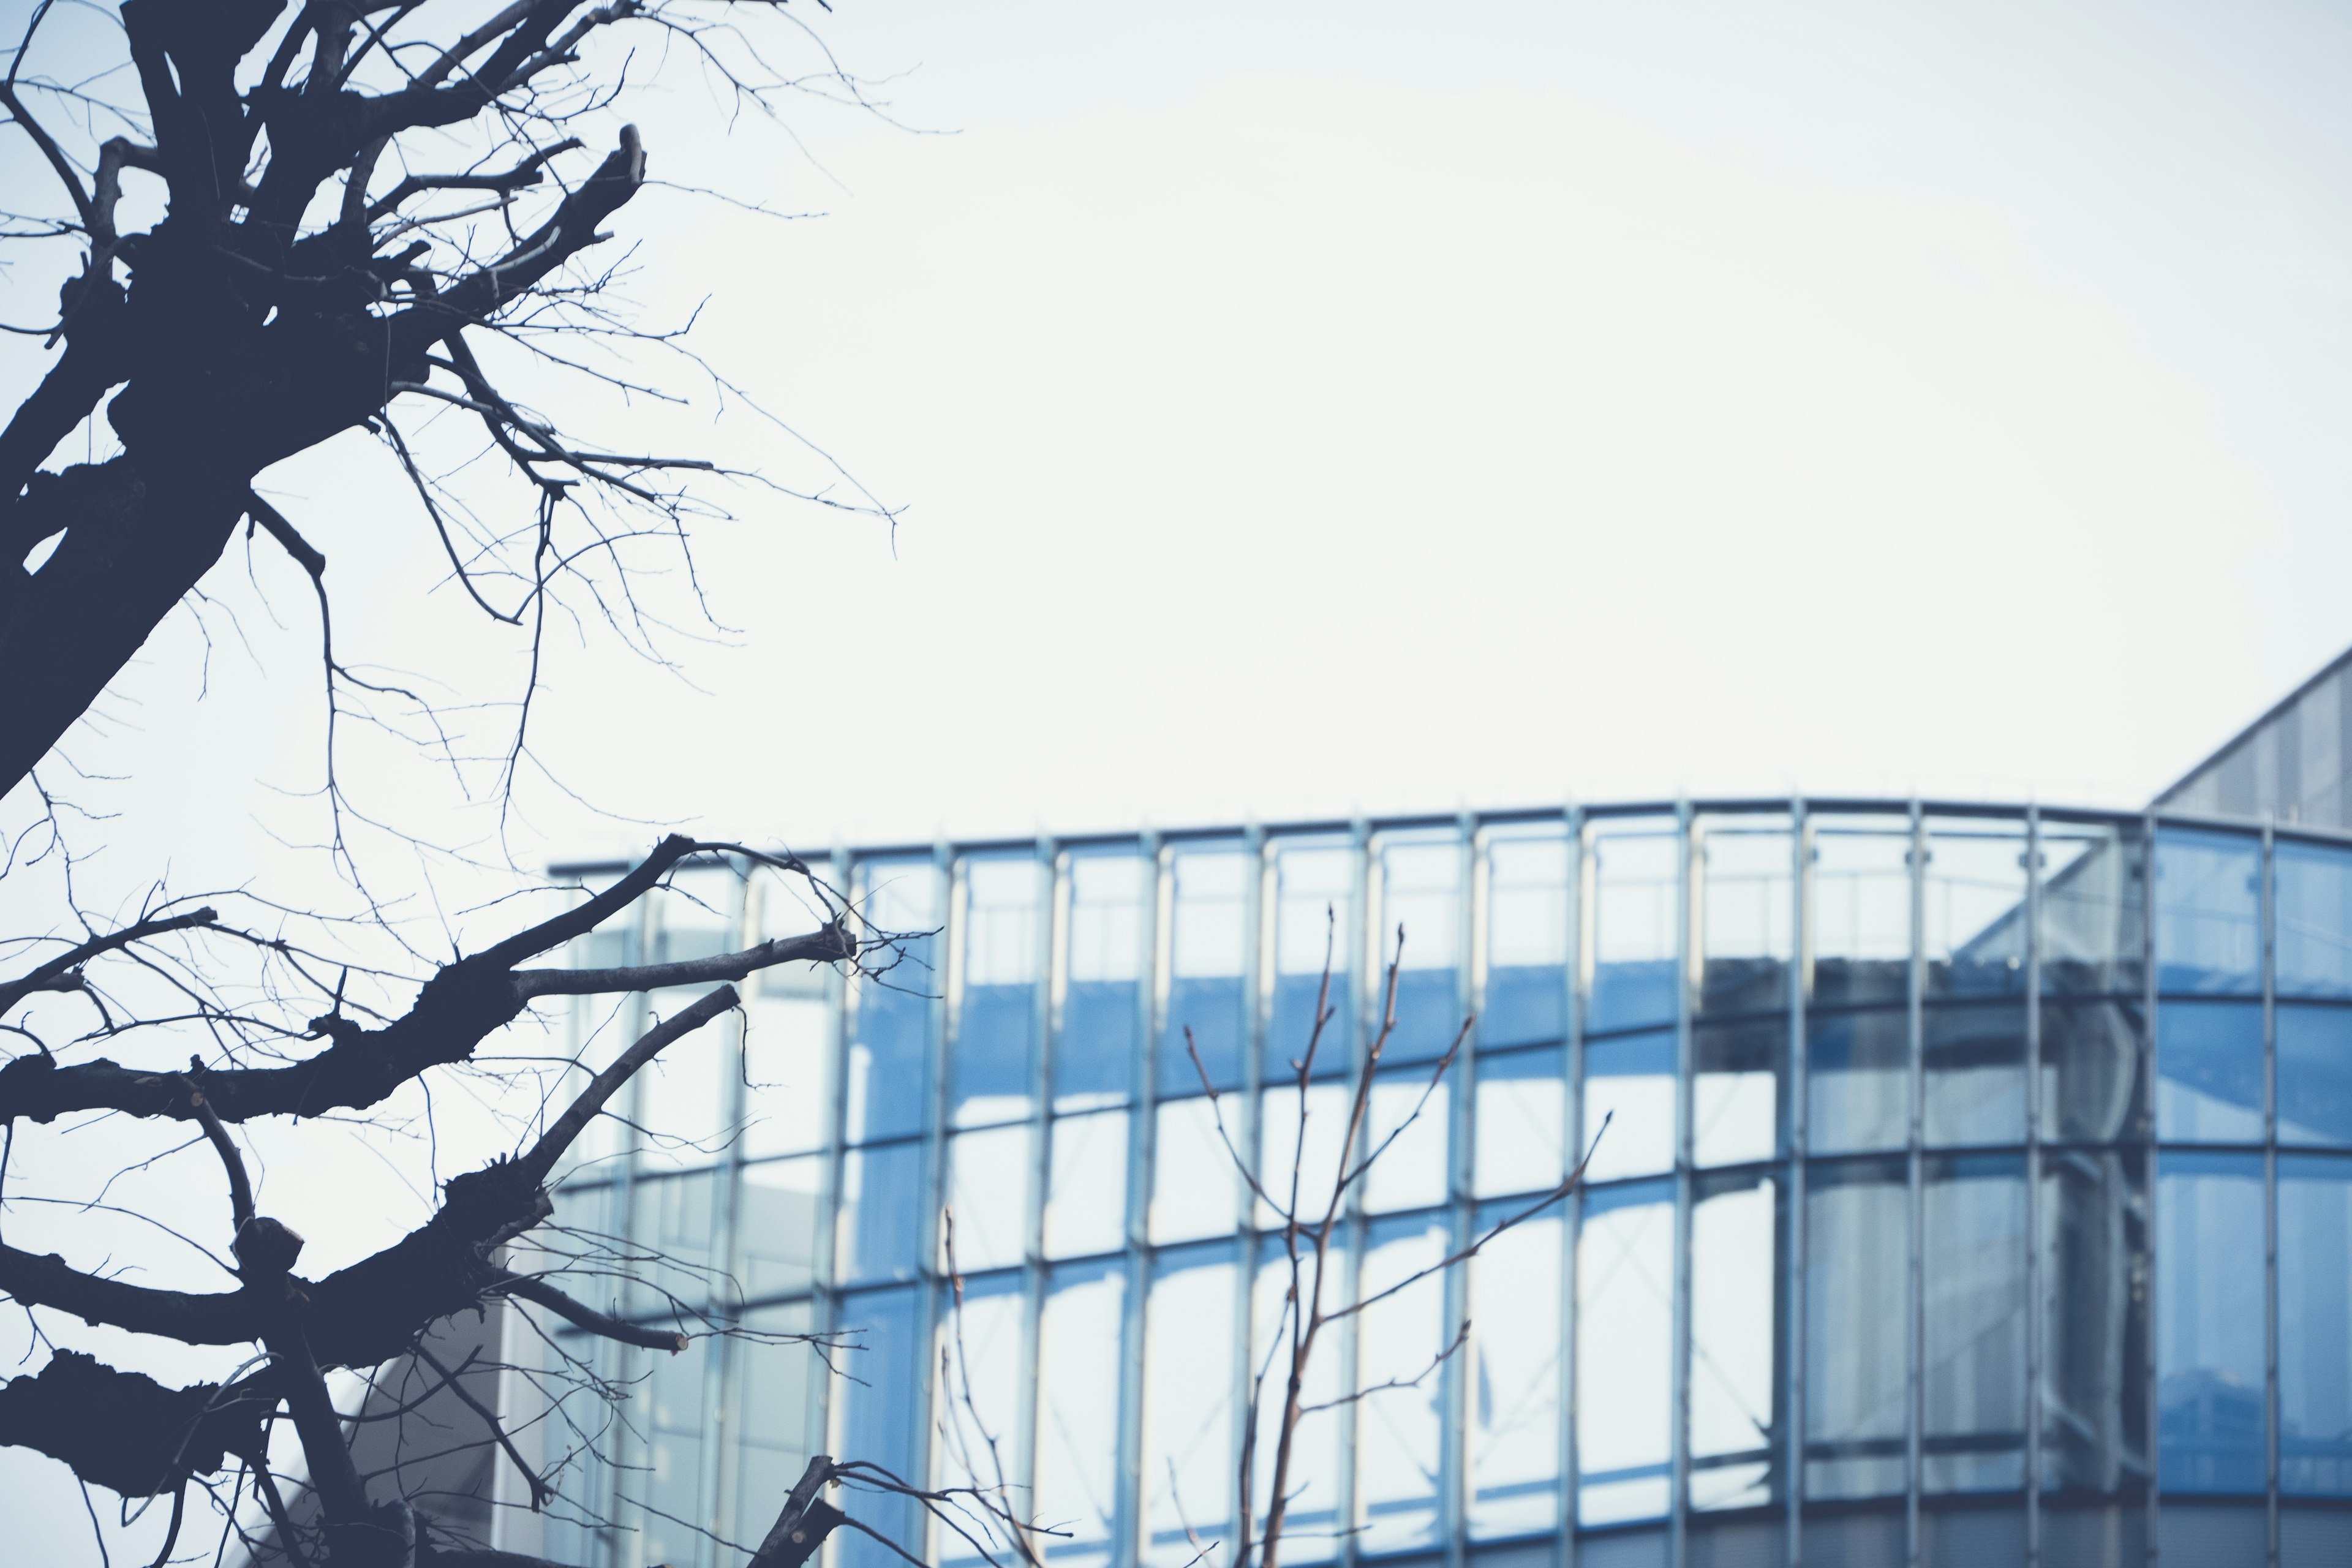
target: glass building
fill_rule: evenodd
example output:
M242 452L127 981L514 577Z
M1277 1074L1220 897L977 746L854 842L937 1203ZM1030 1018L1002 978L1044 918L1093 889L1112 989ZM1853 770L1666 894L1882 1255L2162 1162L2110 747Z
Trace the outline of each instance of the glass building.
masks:
M1396 1127L1467 1016L1471 1045L1351 1201L1342 1271L1358 1300L1443 1258L1592 1153L1582 1187L1479 1253L1351 1319L1320 1350L1312 1400L1377 1389L1306 1421L1284 1560L1599 1568L1999 1564L2309 1568L2352 1563L2352 838L2327 828L1913 800L1690 802L841 854L831 873L883 927L929 932L880 981L773 971L747 984L745 1013L672 1047L559 1192L562 1223L670 1259L626 1289L583 1272L570 1288L620 1313L667 1321L681 1300L752 1330L665 1356L580 1338L509 1346L513 1359L563 1353L637 1385L600 1470L567 1469L566 1488L620 1529L502 1509L502 1545L614 1568L722 1568L760 1538L811 1453L865 1458L947 1485L1001 1466L1069 1568L1181 1568L1233 1531L1242 1404L1282 1287L1256 1208L1223 1148L1289 1149L1301 1051L1334 914L1338 1048L1308 1109L1332 1125L1379 1013L1380 974L1404 928L1396 1026L1372 1099L1375 1136ZM780 880L712 863L575 956L595 964L711 952L816 923ZM931 1563L971 1553L898 1500L848 1495L844 1506ZM684 994L583 1006L577 1042L593 1066ZM942 1213L952 1213L971 1398L938 1386L950 1327ZM838 1534L837 1568L893 1562L877 1543ZM579 1445L546 1420L531 1428L550 1462ZM1466 1316L1465 1347L1413 1383ZM837 1350L759 1335L838 1335Z

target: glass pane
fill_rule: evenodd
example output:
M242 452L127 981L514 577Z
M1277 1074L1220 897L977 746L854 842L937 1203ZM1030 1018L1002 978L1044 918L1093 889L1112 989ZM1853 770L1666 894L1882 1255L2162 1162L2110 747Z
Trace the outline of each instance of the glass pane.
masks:
M956 1133L947 1142L948 1182L945 1201L952 1215L953 1267L968 1274L1021 1264L1028 1248L1025 1230L1032 1176L1031 1131L1025 1125ZM941 1226L941 1268L950 1268L948 1224Z
M1016 1510L1022 1507L1018 1452L1024 1389L1022 1336L1025 1295L1019 1272L965 1280L960 1310L951 1292L941 1289L931 1365L943 1369L936 1389L934 1476L938 1487L972 1488L988 1495L999 1506ZM935 1524L932 1531L935 1562L979 1563L983 1556L961 1532ZM965 1527L984 1541L1003 1531L983 1531L968 1520Z
M727 1081L734 1058L735 1017L726 1015L671 1043L635 1077L639 1169L667 1170L709 1166L723 1155L728 1141ZM677 988L654 996L655 1016L677 1013L698 997L696 992Z
M753 994L746 997L747 1017L743 1037L746 1118L740 1142L744 1157L753 1159L824 1148L832 1109L830 1071L835 1007L824 1000Z
M1360 1318L1358 1387L1369 1391L1357 1406L1357 1449L1361 1530L1355 1542L1360 1552L1384 1554L1438 1543L1444 1375L1437 1360L1453 1336L1454 1326L1444 1321L1445 1275L1440 1269L1365 1310ZM1447 1256L1448 1227L1443 1215L1380 1222L1370 1228L1360 1287L1363 1300L1392 1288L1420 1270L1433 1268Z
M2023 1142L2025 1134L2025 1022L2022 1004L1995 1003L1974 1005L1940 1005L1927 1009L1924 1020L1923 1138L1929 1146L2011 1144Z
M758 1543L776 1521L815 1447L812 1442L824 1365L813 1345L788 1337L807 1334L813 1326L810 1306L804 1302L755 1309L743 1319L744 1334L731 1346L732 1406L728 1418L736 1444L731 1541Z
M2261 1142L2263 1124L2263 1080L2262 1014L2259 1003L2166 1002L2158 1007L2157 1019L2158 1131L2167 1141Z
M905 1478L922 1474L924 1447L918 1413L920 1392L929 1382L925 1363L925 1332L917 1287L906 1286L886 1290L848 1295L841 1303L839 1340L848 1348L835 1353L832 1394L835 1454L857 1457ZM859 1520L910 1553L923 1550L922 1512L912 1500L887 1493L859 1491L853 1504ZM903 1562L887 1547L856 1532L843 1531L831 1548L843 1568L889 1568Z
M1703 1509L1749 1507L1770 1501L1776 1415L1778 1205L1776 1184L1769 1177L1715 1186L1698 1194L1692 1214L1689 1449L1696 1464L1690 1480L1692 1507Z
M1570 910L1570 843L1564 833L1553 827L1530 836L1497 833L1487 844L1487 969L1478 1038L1484 1049L1565 1039Z
M1338 1083L1311 1085L1305 1099L1303 1122L1300 1094L1296 1087L1265 1089L1260 1100L1258 1184L1268 1197L1294 1210L1302 1223L1318 1223L1332 1201L1333 1192L1342 1175L1341 1147L1352 1105L1352 1086ZM1269 1228L1283 1223L1271 1205L1261 1200L1255 1206L1257 1226ZM1360 1137L1350 1163L1360 1161L1366 1147Z
M1780 818L1717 818L1702 825L1704 892L1701 920L1703 962L1699 1005L1702 1013L1728 1014L1770 1011L1787 1006L1789 965L1794 952L1793 843L1786 823Z
M2003 1490L2023 1487L2025 1473L2027 1292L2026 1288L2026 1192L2023 1163L2012 1155L1929 1160L1925 1173L1923 1256L1930 1261L1923 1273L1923 1489L1932 1492Z
M1643 1035L1587 1044L1584 1050L1584 1110L1582 1144L1592 1151L1586 1175L1592 1182L1670 1169L1675 1158L1675 1037L1670 1030Z
M2265 1485L2265 1290L2263 1164L2259 1155L2167 1153L2158 1164L2158 1398L2160 1479L2166 1491L2223 1493L2262 1492Z
M1550 1531L1559 1524L1560 1479L1560 1321L1562 1208L1558 1205L1489 1241L1469 1265L1471 1337L1467 1444L1472 1538L1493 1539ZM1476 1216L1481 1235L1526 1206L1522 1203L1486 1205Z
M2042 824L2041 969L2043 992L2060 994L2138 993L2141 989L2145 919L2144 851L2137 825L2082 824L2045 819Z
M1368 1109L1369 1129L1360 1157L1372 1160L1362 1178L1365 1184L1364 1202L1369 1212L1388 1213L1438 1205L1447 1200L1449 1183L1450 1081L1432 1082L1426 1066L1378 1076Z
M1201 1546L1228 1539L1234 1495L1234 1425L1235 1274L1231 1245L1165 1252L1157 1260L1147 1308L1142 1486L1145 1501L1145 1561L1155 1568L1187 1568L1200 1560Z
M931 1092L931 995L944 982L935 966L936 936L908 934L901 939L905 956L887 975L859 983L845 1085L845 1134L855 1143L919 1132L929 1123ZM907 933L927 932L936 926L936 874L928 859L869 861L862 869L867 919L883 930Z
M1548 1190L1563 1180L1568 1162L1565 1145L1566 1092L1561 1054L1556 1047L1539 1047L1501 1056L1481 1054L1477 1060L1473 1148L1475 1189L1480 1197Z
M756 891L756 940L761 942L814 931L835 918L835 912L814 896L804 878L765 867L754 867L747 888L747 898ZM771 967L752 977L759 994L778 997L822 998L829 994L835 967L797 963ZM825 868L818 867L819 876L825 875ZM747 996L754 987L745 987Z
M2157 836L2156 930L2159 987L2166 992L2257 994L2261 988L2260 841L2251 837L2166 829Z
M1028 1116L1035 1061L1035 1013L1038 998L1040 865L1033 855L969 858L962 868L965 888L962 965L950 1054L951 1124L979 1126L1021 1120Z
M2280 1452L2282 1490L2298 1496L2352 1497L2352 1161L2312 1156L2284 1156L2280 1161L2278 1201Z
M2044 1137L2067 1141L2106 1142L2147 1135L2146 1112L2140 1088L2140 1041L2142 1007L2133 1004L2084 1002L2047 1004L2041 1014L2042 1107Z
M1396 997L1396 1026L1383 1051L1383 1060L1398 1063L1435 1059L1452 1046L1463 1029L1465 1010L1462 998L1462 847L1457 835L1384 840L1377 851L1381 879L1381 914L1376 928L1380 951L1390 959L1397 956L1397 932L1402 925L1403 937Z
M735 949L744 883L730 867L690 866L674 871L657 897L657 929L653 963L667 963L713 956ZM691 989L697 994L709 988L698 984Z
M742 1168L735 1224L742 1258L742 1287L752 1300L804 1293L813 1288L820 1237L820 1190L825 1162L819 1156L802 1157L748 1165Z
M1091 1568L1103 1568L1115 1558L1121 1352L1128 1277L1123 1259L1058 1267L1052 1275L1041 1318L1035 1517L1065 1533L1045 1538L1043 1550L1049 1561Z
M1129 1112L1122 1110L1057 1118L1052 1125L1051 1169L1045 1216L1045 1239L1048 1258L1070 1258L1118 1251L1125 1241Z
M1584 1203L1577 1256L1577 1405L1575 1431L1580 1477L1578 1523L1590 1527L1661 1516L1669 1505L1674 1251L1674 1202L1669 1183L1647 1183L1588 1194Z
M2290 1144L2352 1146L2352 1008L2281 1003L2274 1011L2278 1142Z
M1187 1048L1188 1029L1211 1081L1219 1090L1239 1086L1249 1026L1245 985L1249 904L1255 889L1255 861L1233 847L1181 847L1171 854L1173 900L1170 953L1171 975L1164 1032L1158 1057L1158 1091L1164 1096L1200 1093L1202 1076Z
M648 1560L688 1565L705 1562L704 1542L693 1526L708 1519L702 1504L704 1446L705 1379L710 1339L691 1340L687 1349L674 1355L639 1351L635 1358L645 1379L645 1470L623 1476L619 1489L623 1499L641 1504L638 1539Z
M629 1249L647 1258L633 1261L625 1294L631 1312L664 1321L684 1321L684 1313L709 1301L713 1285L713 1217L718 1172L705 1172L638 1180L630 1193Z
M1831 1153L1902 1147L1907 1143L1909 1085L1908 1016L1901 1011L1881 1011L1807 1016L1808 1141L1812 1152Z
M1907 1183L1901 1163L1857 1162L1811 1167L1808 1173L1806 1243L1807 1398L1805 1412L1808 1497L1826 1500L1901 1494L1906 1486L1906 1292Z
M1927 995L1976 996L2021 994L2025 987L2027 851L2023 823L1990 819L1930 819L1922 893Z
M1232 1157L1218 1132L1219 1110L1234 1114L1233 1102L1197 1098L1156 1107L1153 1186L1150 1209L1150 1235L1156 1245L1229 1234L1236 1225L1240 1183ZM1242 1130L1228 1121L1227 1133L1237 1140Z
M2352 854L2341 849L2282 840L2273 847L2276 988L2279 995L2352 998Z
M1261 1072L1267 1084L1295 1076L1315 1034L1316 1007L1323 991L1326 960L1330 963L1328 1005L1333 1016L1315 1047L1314 1071L1319 1076L1348 1071L1354 1042L1355 850L1345 843L1304 841L1279 845L1275 851L1276 929L1272 1009Z
M1891 817L1823 818L1814 822L1812 914L1814 958L1811 1002L1820 1006L1902 1002L1908 997L1911 938L1910 829L1907 821Z
M1066 984L1052 1070L1055 1110L1067 1112L1125 1103L1131 1091L1140 1028L1147 902L1154 895L1151 863L1131 853L1073 855L1068 863L1070 909Z
M1679 1000L1680 840L1672 819L1648 818L1601 822L1591 830L1590 852L1593 861L1593 963L1584 1027L1591 1033L1671 1023L1677 1017Z
M845 1285L913 1279L920 1258L920 1237L929 1197L924 1174L923 1147L917 1142L849 1151L844 1160L837 1231L837 1279Z
M1343 1525L1338 1511L1341 1409L1332 1404L1345 1390L1339 1335L1328 1328L1318 1337L1303 1370L1302 1405L1324 1407L1303 1415L1295 1427L1286 1489L1289 1502L1281 1555L1284 1561L1325 1562L1338 1556ZM1259 1419L1253 1497L1258 1533L1263 1534L1276 1463L1283 1384L1291 1372L1299 1316L1286 1305L1294 1284L1289 1260L1280 1237L1266 1237L1260 1246L1253 1294L1252 1364L1273 1366ZM1347 1258L1343 1243L1336 1236L1325 1258L1320 1298L1327 1309L1346 1303ZM1309 1248L1303 1245L1296 1290L1302 1303L1317 1297L1316 1265Z
M1784 1016L1743 1023L1699 1025L1694 1031L1693 1137L1696 1163L1703 1168L1771 1159L1779 1147L1779 1089L1790 1027Z
M2042 1460L2045 1496L2073 1492L2104 1497L2139 1489L2147 1474L2147 1203L2138 1154L2045 1150L2042 1167L2043 1414Z

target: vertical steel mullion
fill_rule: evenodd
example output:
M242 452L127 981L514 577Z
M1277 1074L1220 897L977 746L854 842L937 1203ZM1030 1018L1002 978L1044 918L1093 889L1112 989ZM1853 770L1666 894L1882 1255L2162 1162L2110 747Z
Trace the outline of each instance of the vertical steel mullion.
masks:
M2277 1131L2275 999L2276 904L2275 843L2273 824L2266 816L2262 828L2259 879L2263 1081L2263 1157L2265 1346L2265 1477L2266 1559L2269 1568L2278 1568L2280 1554L2279 1414L2280 1410L2277 1179Z
M1809 1100L1806 1010L1811 997L1814 941L1812 852L1813 831L1803 799L1791 802L1792 831L1793 971L1790 978L1788 1201L1789 1205L1789 1321L1785 1328L1787 1384L1785 1448L1786 1562L1793 1568L1801 1563L1804 1486L1804 1438L1807 1400L1806 1333L1807 1159L1809 1142Z
M635 1200L638 1157L641 1151L646 1076L641 1073L631 1079L625 1092L627 1112L621 1138L619 1176L612 1191L616 1208L611 1231L636 1242ZM633 1426L623 1426L620 1436L621 1458L606 1466L604 1519L624 1521L626 1505L621 1490L621 1478L636 1458L634 1450L646 1443L645 1433ZM654 963L653 940L658 931L658 897L641 899L637 911L636 963ZM631 994L625 1005L630 1026L621 1038L631 1039L642 1035L650 1025L651 997L645 992ZM612 1363L634 1373L636 1357L628 1347L611 1344ZM618 1545L613 1531L605 1530L607 1553L613 1553ZM627 1290L620 1291L625 1312Z
M2140 1439L2147 1460L2144 1549L2148 1565L2158 1563L2160 1507L2159 1342L2164 1260L2162 1250L2158 1163L2154 1151L2155 1046L2159 987L2157 944L2158 821L2152 809L2142 819L2141 867L2143 1025L2137 1068L2146 1100L2139 1133L2143 1198L2147 1216L2144 1229L2149 1283L2146 1309L2147 1321L2146 1363L2139 1371L2143 1382L2144 1426Z
M1448 1256L1455 1255L1471 1241L1475 1222L1475 1173L1471 1165L1476 1048L1475 1021L1484 1012L1483 910L1477 870L1477 826L1466 811L1458 821L1456 864L1456 1013L1473 1023L1464 1053L1452 1068L1447 1133ZM1473 1342L1441 1367L1440 1497L1439 1521L1444 1568L1465 1568L1469 1525L1467 1390L1478 1347ZM1441 1326L1464 1323L1471 1319L1471 1262L1446 1271Z
M2026 1310L2025 1468L2027 1568L2038 1568L2041 1551L2042 1435L2046 1404L2044 1366L2043 1205L2042 1163L2041 905L2043 859L2038 806L2029 805L2026 811L2024 970L2025 1001L2024 1083L2026 1205L2024 1279Z
M1351 1079L1368 1067L1370 1044L1381 1024L1370 1016L1373 1009L1385 1010L1385 973L1370 910L1372 889L1371 852L1368 825L1359 817L1350 832L1352 859L1350 930L1339 933L1353 954L1350 996L1342 1015L1355 1021L1350 1052ZM1336 1557L1341 1568L1351 1568L1357 1559L1359 1489L1357 1476L1358 1436L1361 1402L1351 1399L1335 1413L1338 1424L1334 1508L1341 1534ZM1352 1184L1347 1197L1349 1251L1343 1268L1344 1301L1358 1300L1364 1258L1370 1240L1366 1211L1366 1181ZM1361 1315L1351 1314L1340 1323L1339 1388L1352 1395L1360 1385ZM1366 1126L1359 1148L1369 1150L1371 1130ZM1359 1156L1346 1150L1342 1161Z
M935 910L943 908L935 974L946 978L927 1009L929 1085L924 1137L925 1155L922 1188L929 1200L921 1218L918 1258L917 1366L913 1376L915 1474L925 1482L935 1473L930 1444L934 1425L931 1369L942 1311L940 1284L941 1215L948 1196L949 1170L947 1128L951 1103L950 1013L961 968L961 946L967 922L959 892L955 857L951 847L942 842L934 848L929 890ZM927 1538L919 1546L930 1546L932 1517L926 1510L920 1528Z
M1910 958L1907 990L1908 1130L1906 1172L1907 1180L1906 1471L1906 1510L1907 1562L1916 1568L1923 1557L1921 1497L1923 1489L1924 1355L1924 1063L1925 893L1927 849L1921 803L1915 797L1910 805Z
M1044 1392L1041 1327L1049 1279L1045 1258L1044 1216L1049 1175L1052 1065L1056 994L1056 955L1060 936L1063 885L1056 847L1051 837L1039 837L1032 891L1039 910L1032 946L1034 964L1029 1131L1029 1178L1024 1214L1024 1315L1021 1336L1013 1483L1034 1512L1036 1452Z
M1671 1314L1669 1500L1668 1535L1670 1568L1683 1568L1687 1557L1689 1458L1688 1427L1692 1316L1692 1226L1694 1152L1692 1012L1699 960L1694 927L1698 916L1694 889L1700 869L1701 852L1689 804L1685 799L1675 805L1676 870L1675 888L1675 1114L1673 1279Z
M1567 1079L1567 1121L1564 1154L1571 1166L1587 1156L1584 1131L1583 1004L1588 989L1589 882L1584 816L1580 807L1570 806L1566 811L1567 850L1563 973L1565 1001L1563 1048ZM1579 1557L1577 1530L1580 1514L1580 1458L1577 1443L1577 1416L1580 1394L1578 1320L1579 1258L1584 1195L1580 1180L1569 1195L1562 1250L1561 1333L1561 1469L1560 1554L1564 1568L1575 1568Z
M1122 1315L1112 1568L1135 1568L1141 1556L1145 1510L1141 1479L1150 1269L1149 1222L1155 1097L1153 1077L1165 967L1160 961L1162 903L1171 879L1155 835L1146 832L1138 842L1138 855L1148 869L1148 885L1140 903L1138 939L1138 1031L1131 1065L1124 1239L1128 1288Z
M1261 1061L1269 1027L1273 984L1269 948L1277 921L1266 919L1268 906L1277 898L1276 868L1263 830L1252 825L1244 833L1244 851L1251 867L1250 893L1244 909L1244 994L1247 1007L1244 1037L1242 1129L1238 1142L1251 1171L1258 1170L1258 1144L1263 1119L1258 1113L1262 1085ZM1246 1182L1237 1181L1236 1271L1234 1335L1235 1352L1230 1384L1232 1418L1226 1473L1235 1478L1236 1491L1231 1510L1236 1531L1245 1528L1256 1542L1255 1518L1244 1519L1238 1503L1239 1465L1254 1415L1250 1407L1250 1373L1255 1358L1255 1293L1259 1249L1255 1229L1255 1202ZM1253 1515L1264 1504L1253 1492Z
M813 1330L824 1333L838 1331L842 1315L835 1259L845 1142L846 1089L852 992L849 973L835 970L825 981L832 1022L822 1048L827 1055L829 1094L820 1160L821 1177L815 1211L818 1232L812 1239ZM831 1441L834 1416L833 1386L835 1375L828 1366L824 1374L810 1378L805 1430L810 1452L840 1451L842 1445ZM853 864L845 849L835 847L829 868L832 887L853 888ZM838 1550L828 1538L823 1561L827 1568L838 1562Z
M742 1309L739 1283L744 1276L734 1268L735 1216L742 1161L740 1131L747 1109L748 1089L740 1058L747 1042L747 1014L739 1005L725 1021L735 1067L719 1089L727 1145L715 1172L708 1253L724 1270L725 1300L709 1303L730 1327L739 1324ZM719 1540L728 1538L721 1510L731 1500L734 1446L730 1440L732 1415L727 1396L736 1356L740 1353L734 1334L720 1334L705 1359L701 1435L706 1455L697 1492L704 1528ZM751 947L756 939L750 924L754 915L748 867L729 862L735 878L732 904L734 949ZM710 1562L712 1547L708 1539L697 1542L697 1556Z

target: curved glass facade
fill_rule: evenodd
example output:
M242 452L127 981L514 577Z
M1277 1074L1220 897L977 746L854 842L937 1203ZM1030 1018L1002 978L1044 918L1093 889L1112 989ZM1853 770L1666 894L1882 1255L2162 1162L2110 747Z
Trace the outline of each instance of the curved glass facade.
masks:
M2352 839L2139 816L1878 801L1678 804L854 854L835 872L879 924L929 932L881 984L779 973L755 982L736 1036L706 1030L643 1079L631 1118L562 1191L564 1222L677 1258L654 1284L760 1330L845 1335L859 1350L708 1339L677 1359L562 1341L615 1376L649 1374L615 1467L567 1489L622 1527L548 1526L551 1553L622 1565L727 1562L698 1531L754 1544L809 1452L869 1458L912 1476L1029 1488L1055 1564L1180 1568L1231 1531L1246 1371L1277 1314L1266 1239L1218 1139L1287 1150L1297 1094L1265 1091L1300 1050L1335 928L1330 1104L1377 1024L1380 975L1404 928L1397 1024L1372 1100L1376 1136L1395 1125L1467 1015L1472 1047L1360 1191L1345 1233L1348 1288L1365 1297L1442 1258L1592 1153L1584 1187L1463 1264L1381 1302L1322 1350L1315 1400L1378 1388L1306 1423L1286 1561L1423 1557L1656 1568L1807 1563L2352 1563ZM686 954L813 925L779 884L708 867L583 963ZM933 1386L948 1338L941 1214L952 1212L971 1400ZM966 1550L899 1503L856 1498L858 1515L942 1563ZM581 1015L617 1040L646 1003ZM872 1542L833 1544L845 1568L892 1561ZM1465 1350L1412 1383L1467 1316Z

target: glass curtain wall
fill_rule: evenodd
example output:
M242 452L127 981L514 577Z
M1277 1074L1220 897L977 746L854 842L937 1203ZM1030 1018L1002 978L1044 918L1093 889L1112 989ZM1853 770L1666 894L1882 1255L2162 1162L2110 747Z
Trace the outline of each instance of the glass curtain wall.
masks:
M1279 1219L1236 1173L1328 1187L1349 1085L1386 1024L1385 965L1402 955L1370 1121L1389 1152L1344 1200L1325 1288L1330 1305L1381 1299L1326 1334L1293 1467L1286 1559L1307 1564L1533 1543L1605 1564L1958 1562L2314 1563L2352 1556L2352 847L2336 839L2049 810L1787 802L1689 805L850 856L835 872L877 923L910 936L907 961L882 978L772 974L749 985L744 1016L644 1078L628 1123L600 1130L557 1196L572 1235L663 1253L650 1288L605 1305L698 1332L702 1314L757 1331L667 1358L557 1335L605 1376L648 1379L591 1518L548 1527L550 1551L620 1568L717 1568L756 1540L810 1452L856 1456L938 1485L1003 1486L1060 1528L1044 1554L1083 1568L1181 1567L1234 1535L1251 1369L1287 1342ZM581 963L696 952L817 924L783 885L714 865L685 872L635 927L582 943ZM970 1551L898 1500L855 1495L845 1506L910 1552L943 1563ZM591 1067L685 995L583 1004L577 1042ZM828 1550L856 1568L896 1561L879 1542L844 1534ZM1262 1443L1250 1502L1262 1529L1270 1460ZM1441 1265L1500 1226L1474 1261Z

